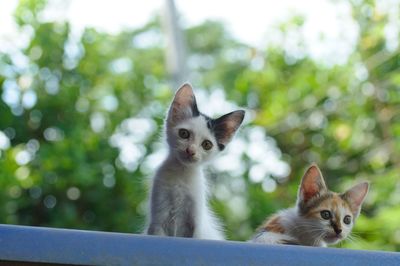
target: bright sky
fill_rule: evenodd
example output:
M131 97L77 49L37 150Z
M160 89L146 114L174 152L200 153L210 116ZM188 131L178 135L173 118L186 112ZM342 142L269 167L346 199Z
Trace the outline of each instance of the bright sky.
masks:
M182 17L182 23L184 27L198 24L207 19L217 19L224 22L232 34L240 40L256 47L265 47L266 42L271 40L271 34L272 25L286 20L293 14L303 15L306 19L304 30L299 34L303 35L294 34L291 38L294 42L304 36L307 49L306 53L317 59L323 60L329 58L337 63L343 62L354 47L358 34L358 30L350 15L350 6L344 2L334 3L328 0L318 0L296 1L292 0L268 1L251 0L239 1L220 0L222 1L206 0L199 1L193 0L175 0L176 5ZM115 33L125 28L134 28L142 26L154 15L161 11L165 0L130 1L126 0L50 0L50 5L44 16L46 20L53 20L68 19L75 29L81 29L88 26L95 27L100 30ZM14 42L17 32L11 16L18 0L8 0L0 2L0 41ZM283 44L289 48L295 45L293 41Z

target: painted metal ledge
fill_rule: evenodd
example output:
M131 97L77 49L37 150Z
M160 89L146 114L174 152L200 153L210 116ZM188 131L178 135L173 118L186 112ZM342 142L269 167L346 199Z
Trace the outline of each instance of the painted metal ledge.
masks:
M73 230L9 225L0 225L0 265L46 265L51 264L84 265L300 265L344 265L348 266L355 265L400 265L400 253L360 251L330 248L318 248L295 246L271 246L229 241L211 241L177 238L158 237L128 234Z

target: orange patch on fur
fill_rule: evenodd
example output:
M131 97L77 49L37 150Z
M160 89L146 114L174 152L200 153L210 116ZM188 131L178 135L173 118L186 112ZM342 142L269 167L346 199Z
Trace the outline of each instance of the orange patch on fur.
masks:
M286 232L285 231L283 227L280 223L280 217L278 216L273 216L273 217L267 220L267 222L260 228L264 229L269 232L282 233Z

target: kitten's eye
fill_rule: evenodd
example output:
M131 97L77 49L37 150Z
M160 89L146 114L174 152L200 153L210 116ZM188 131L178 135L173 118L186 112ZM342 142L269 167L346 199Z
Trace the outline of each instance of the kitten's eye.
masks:
M351 223L351 216L350 215L346 215L343 220L344 223L348 225Z
M179 129L179 137L183 138L184 139L188 139L190 136L190 132L188 130L184 129Z
M320 214L323 219L327 220L331 219L332 216L330 211L328 210L324 210L320 212Z
M208 140L204 140L201 145L202 145L203 149L206 150L210 150L213 146L212 142Z

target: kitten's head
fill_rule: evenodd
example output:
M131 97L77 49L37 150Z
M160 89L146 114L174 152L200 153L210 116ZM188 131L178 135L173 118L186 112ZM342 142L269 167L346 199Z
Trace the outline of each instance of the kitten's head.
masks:
M304 232L308 231L311 238L315 238L315 243L324 242L327 244L334 244L344 239L349 235L360 212L362 204L367 194L369 186L368 182L363 182L358 184L341 194L329 191L319 169L316 165L312 165L308 169L302 179L298 195L298 206L299 214L307 221L298 227Z
M216 119L212 119L198 111L196 100L192 88L189 84L184 84L176 93L167 115L166 124L167 141L171 151L179 161L185 164L198 164L210 160L214 155L223 150L230 141L244 119L245 112L241 110L235 111L224 115Z

